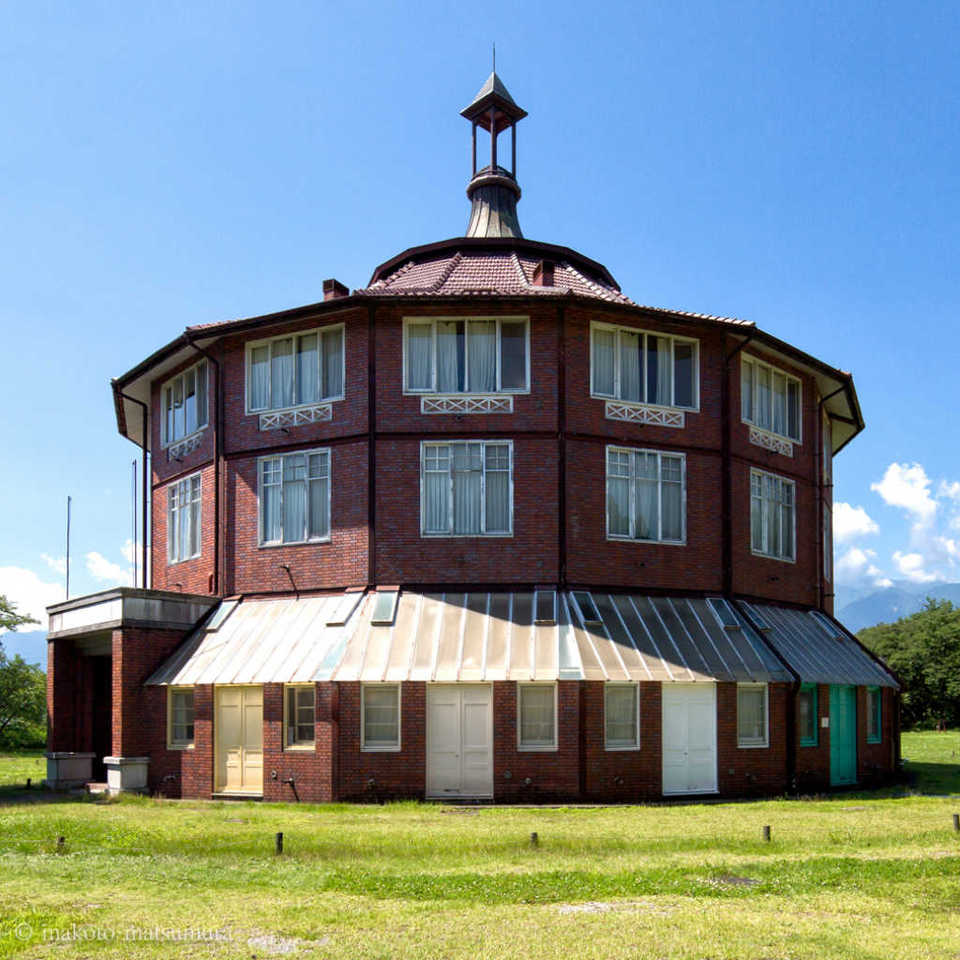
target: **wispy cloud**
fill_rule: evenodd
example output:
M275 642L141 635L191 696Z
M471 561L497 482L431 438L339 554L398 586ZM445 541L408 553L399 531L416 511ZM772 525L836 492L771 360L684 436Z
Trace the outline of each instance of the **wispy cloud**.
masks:
M925 569L926 562L924 556L918 552L910 553L903 553L899 551L894 551L892 558L899 572L904 578L913 582L922 583L934 582L939 579L938 575Z
M131 572L129 567L114 563L96 551L90 551L85 556L85 562L88 573L96 579L111 585L130 585Z
M66 571L66 560L65 556L54 557L42 552L41 558L51 570L61 575L65 575Z
M39 621L38 626L28 625L20 629L46 629L47 623L46 606L65 600L64 586L60 583L43 581L34 571L21 567L8 566L0 568L0 593L16 604L18 613L30 616Z
M845 502L836 502L833 508L833 527L834 541L839 544L864 536L879 533L879 528L876 522L869 516L864 508L860 506L854 507Z

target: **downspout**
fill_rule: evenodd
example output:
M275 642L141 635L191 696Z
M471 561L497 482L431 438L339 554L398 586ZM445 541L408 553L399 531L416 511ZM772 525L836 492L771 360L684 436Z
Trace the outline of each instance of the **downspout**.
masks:
M189 345L208 360L215 367L216 387L216 401L213 421L214 439L214 550L213 595L219 595L221 591L221 500L222 496L221 485L221 462L223 455L223 440L222 435L223 413L223 381L220 362L205 349L196 344L189 330L185 330L184 334Z
M153 574L152 565L150 569L151 574L149 588L147 582L147 568L148 548L147 544L148 528L148 458L147 445L149 420L147 404L132 397L120 391L121 398L137 405L141 408L142 416L142 443L138 445L142 448L142 534L141 555L142 585L144 589L152 588ZM152 546L152 534L150 540Z
M566 392L565 308L563 305L558 305L559 357L557 390L558 396L558 513L558 587L561 591L566 589L567 570L566 537L567 518L566 501Z
M371 588L376 584L376 409L376 355L375 332L375 305L371 302L368 306L368 382L367 405L368 431L368 479L367 483L368 509L368 583Z
M842 385L834 391L826 396L821 398L818 404L818 421L817 432L820 439L819 447L814 461L819 464L819 474L817 486L819 514L816 519L819 533L817 539L820 547L818 562L818 569L820 573L818 580L819 609L825 613L825 601L827 596L825 586L825 567L824 560L826 543L824 539L823 518L825 502L825 465L823 432L824 428L824 407L826 402L845 390L846 386ZM835 581L836 571L832 569L832 585ZM832 497L831 499L831 522L832 520ZM831 456L832 454L832 436L831 438Z
M733 587L732 550L732 471L731 458L730 363L756 335L754 330L731 352L725 356L723 374L721 380L721 416L722 442L721 453L722 460L721 483L722 511L722 592L725 597L732 598Z

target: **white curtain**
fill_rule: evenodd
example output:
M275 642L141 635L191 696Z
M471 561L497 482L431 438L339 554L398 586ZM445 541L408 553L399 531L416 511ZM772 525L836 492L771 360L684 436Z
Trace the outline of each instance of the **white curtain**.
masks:
M175 440L185 436L184 415L183 382L182 378L178 377L174 382L173 387L173 408L174 412L173 421L173 432L170 439Z
M607 512L608 534L615 536L630 536L630 453L610 450L607 459Z
M190 532L190 539L186 556L198 556L201 551L201 476L190 477L190 504L189 508L190 518L189 526Z
M168 495L167 526L168 548L168 560L171 564L179 559L179 548L178 543L179 535L178 485L174 484L169 488Z
M672 372L671 341L667 338L650 338L651 340L655 339L657 344L657 378L655 395L648 396L648 402L655 403L659 405L672 405Z
M460 372L463 361L459 333L463 326L462 322L452 321L437 321L437 391L441 393L462 392L463 388L462 378Z
M642 364L641 359L642 335L624 331L620 331L620 399L632 401L638 401L642 400L641 391Z
M274 341L271 346L272 351L271 364L271 408L278 409L292 406L294 402L294 368L293 345L292 338Z
M319 344L317 334L311 334L297 338L297 354L296 358L297 370L297 403L314 403L320 398L320 391Z
M773 431L783 436L787 434L786 387L786 379L784 375L779 373L773 373Z
M552 686L520 686L520 699L521 745L551 745L554 741L554 690Z
M428 533L448 533L450 528L449 516L450 456L450 448L445 445L432 445L425 448L424 473L424 530Z
M343 349L343 328L325 331L322 336L323 360L323 369L324 373L322 393L323 398L343 396L343 368L344 364Z
M769 429L771 425L771 399L770 370L765 367L757 366L755 372L757 390L756 395L755 424L764 429Z
M679 343L675 342L673 346L674 358L674 405L684 407L694 407L694 345L687 343Z
M255 410L267 409L269 403L270 366L269 361L270 353L268 345L252 348L251 355L250 403L250 409Z
M780 513L782 534L781 538L782 548L781 556L792 559L795 555L794 534L794 513L793 494L794 488L788 483L781 483L781 489L782 501Z
M453 446L453 467L452 472L453 484L454 534L472 534L481 532L481 517L482 513L481 492L482 475L481 444L458 444Z
M661 456L661 539L679 541L683 539L683 487L682 462L680 458L671 456Z
M502 444L488 444L485 448L485 532L490 533L508 532L510 528L510 477L509 448Z
M189 370L183 375L184 383L184 405L185 421L184 436L189 435L197 431L197 405L196 370Z
M605 702L606 739L607 743L620 745L637 743L637 687L607 686Z
M763 513L762 480L761 476L753 475L751 479L751 549L760 552L764 551L763 522Z
M363 686L364 744L394 745L399 741L399 703L398 699L399 687L392 686Z
M188 487L184 481L178 485L178 504L179 522L178 549L177 560L183 560L189 556L189 550L192 539L192 513L189 507Z
M610 330L595 328L592 331L592 348L593 394L614 397L615 383L615 367L616 333Z
M467 382L467 389L471 392L495 392L497 387L496 378L496 321L468 321L467 326L467 335L468 339L467 352L469 366Z
M205 360L196 368L197 382L197 423L199 427L205 426L208 421L207 380L207 365Z
M659 483L657 458L656 454L637 453L635 457L636 492L635 497L635 531L634 536L638 539L659 539L658 515L659 511L658 493Z
M276 542L280 540L282 534L281 509L282 496L281 489L281 462L280 458L276 458L262 462L261 484L262 536L264 542Z
M738 735L740 743L764 743L766 731L765 708L765 692L763 687L749 687L738 689Z
M307 500L305 458L301 453L283 457L283 492L282 501L283 523L283 542L296 542L305 540L307 524Z
M430 390L433 386L433 339L432 324L423 324L417 323L407 325L407 390Z

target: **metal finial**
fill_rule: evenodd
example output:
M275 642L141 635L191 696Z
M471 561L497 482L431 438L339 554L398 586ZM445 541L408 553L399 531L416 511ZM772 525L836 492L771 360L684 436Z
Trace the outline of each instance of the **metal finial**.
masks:
M494 41L492 46L493 50L493 54L492 63L493 71L495 74L496 68L496 49Z

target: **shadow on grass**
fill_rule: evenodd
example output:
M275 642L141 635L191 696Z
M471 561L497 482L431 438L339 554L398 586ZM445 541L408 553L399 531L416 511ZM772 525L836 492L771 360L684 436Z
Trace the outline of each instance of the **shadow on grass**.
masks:
M960 764L947 763L916 762L907 760L904 765L904 772L906 781L909 788L914 791L925 794L960 794Z

